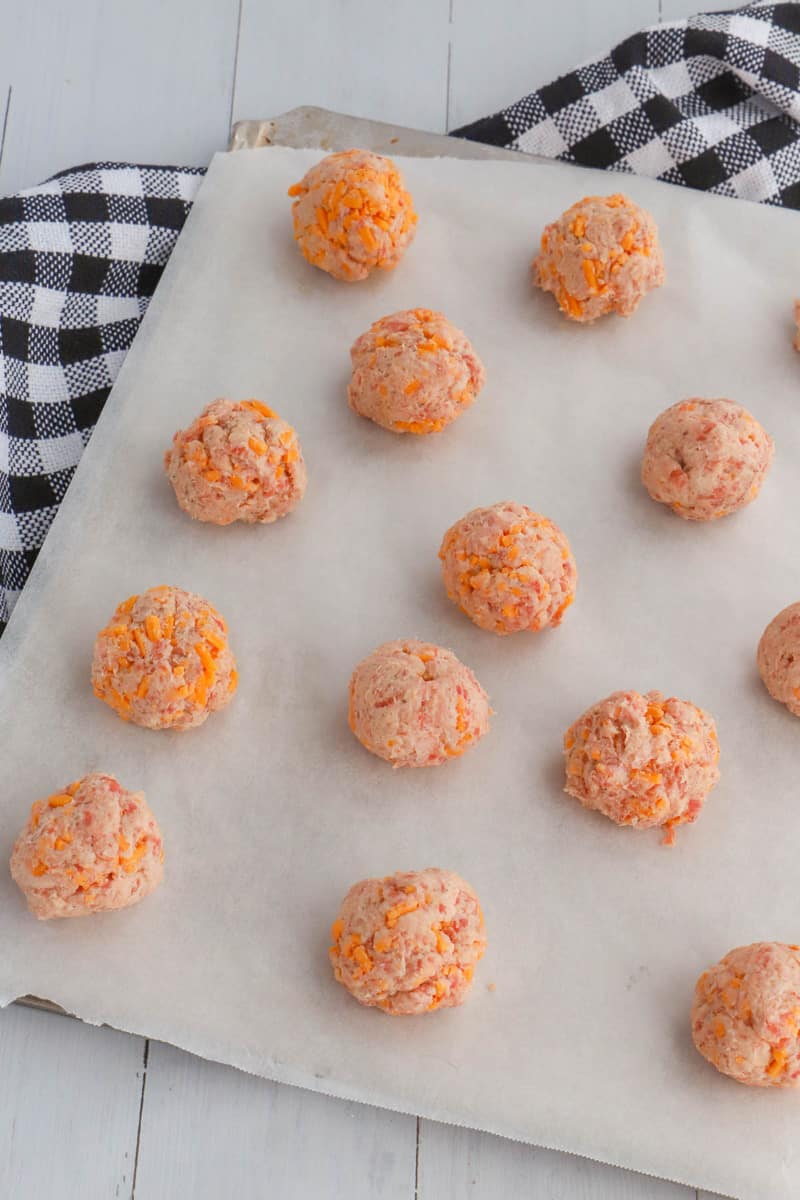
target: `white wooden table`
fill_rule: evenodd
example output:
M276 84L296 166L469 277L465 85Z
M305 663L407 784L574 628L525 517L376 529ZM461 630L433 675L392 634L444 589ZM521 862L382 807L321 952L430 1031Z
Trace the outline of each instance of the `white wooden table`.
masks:
M232 120L263 117L307 103L440 132L485 115L648 23L684 16L698 7L686 0L364 0L74 0L0 0L0 195L28 186L67 166L100 158L201 165L226 144ZM712 1200L709 1194L552 1152L264 1082L157 1043L15 1006L0 1013L0 1198L74 1200L249 1197L301 1200L315 1196L355 1200L522 1200Z

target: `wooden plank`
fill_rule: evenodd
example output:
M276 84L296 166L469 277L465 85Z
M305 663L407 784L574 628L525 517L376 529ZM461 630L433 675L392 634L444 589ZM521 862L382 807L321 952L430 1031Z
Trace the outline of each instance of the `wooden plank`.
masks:
M461 1200L525 1200L540 1195L550 1200L695 1200L695 1189L597 1163L583 1158L533 1147L470 1130L422 1120L420 1127L417 1200L440 1200L444 1197L457 1197Z
M56 1197L60 1200L86 1200L90 1197L127 1197L131 1195L142 1084L144 1040L104 1028L94 1028L60 1016L13 1006L0 1011L0 1061L3 1070L0 1091L0 1196L9 1198Z
M151 1043L145 1090L135 1200L159 1200L163 1197L190 1196L195 1200L267 1194L286 1200L305 1200L316 1195L331 1200L414 1200L416 1118L356 1104L346 1103L300 1089L277 1085L194 1057L161 1043Z
M261 0L244 0L234 102L234 120L270 116L300 105L318 105L350 114L436 131L444 131L446 116L449 0L407 0L402 4L376 4L371 0L297 0L283 4L266 4Z
M595 0L560 0L557 5L548 0L506 0L501 4L488 4L483 0L453 0L452 46L450 75L448 129L453 129L505 107L587 59L606 53L615 43L658 19L658 0L621 0L600 4Z
M229 127L240 0L140 0L134 5L109 4L104 0L83 0L78 4L13 0L4 9L0 56L0 93L4 105L9 85L12 90L0 175L0 193L33 185L55 172L91 159L205 165L215 150L226 146Z

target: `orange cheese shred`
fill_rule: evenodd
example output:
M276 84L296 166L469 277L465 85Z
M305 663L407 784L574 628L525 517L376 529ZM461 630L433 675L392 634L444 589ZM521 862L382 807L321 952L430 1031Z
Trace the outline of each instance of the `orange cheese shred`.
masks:
M417 910L419 906L416 901L400 902L388 910L385 915L385 923L389 928L393 928L401 916Z
M148 614L145 619L145 631L150 641L154 642L161 639L161 627L160 622L157 616L153 614Z
M132 854L127 858L120 857L119 862L125 872L129 874L135 870L139 862L145 853L147 844L145 839L141 839L137 844L135 849Z
M48 806L52 808L62 807L72 802L73 796L64 792L51 795L48 799Z
M786 1069L786 1052L778 1047L773 1047L771 1060L766 1069L766 1074L773 1078L781 1074Z

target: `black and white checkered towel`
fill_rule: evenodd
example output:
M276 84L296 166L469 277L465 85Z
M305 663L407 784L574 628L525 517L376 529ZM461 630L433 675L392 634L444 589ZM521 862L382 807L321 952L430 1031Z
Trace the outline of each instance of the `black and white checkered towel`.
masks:
M67 487L191 205L203 170L99 164L63 173L41 186L0 202L0 630L1 634ZM655 27L627 39L605 57L578 69L494 115L455 134L581 164L647 175L741 198L800 208L800 3L761 3Z
M800 3L771 3L760 0L738 9L655 26L626 39L604 57L583 65L494 115L456 131L455 135L583 165L643 175L724 195L800 209Z
M203 171L99 164L63 173L41 186L0 201L0 629L1 633L60 504L187 215Z

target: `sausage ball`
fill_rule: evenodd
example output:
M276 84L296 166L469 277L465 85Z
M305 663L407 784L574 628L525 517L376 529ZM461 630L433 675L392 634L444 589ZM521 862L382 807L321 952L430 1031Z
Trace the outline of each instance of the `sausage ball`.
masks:
M359 148L329 155L310 169L302 179L288 190L294 200L292 211L295 239L301 252L308 262L340 280L361 281L374 269L391 270L397 265L414 236L417 219L410 194L406 191L401 173L391 159Z
M630 316L647 292L662 285L666 277L656 224L651 215L620 193L609 196L589 196L577 202L543 230L539 252L532 264L534 285L553 294L562 312L571 320L587 323L609 313Z
M491 711L487 696L472 672L449 651L436 645L415 640L388 642L375 650L356 667L349 685L349 720L352 731L366 749L389 762L394 767L423 767L440 765L464 753L488 731Z
M566 791L585 807L602 813L617 824L639 828L664 827L666 844L673 843L675 826L696 820L707 795L719 778L718 764L719 751L715 724L710 715L688 701L664 697L660 692L617 692L589 708L565 733Z
M92 679L95 695L109 705L122 719L152 729L186 729L202 724L211 713L229 704L239 682L234 657L228 645L226 624L222 616L202 597L175 587L159 586L129 598L118 606L109 624L96 637L92 667Z
M92 773L32 805L29 820L14 844L10 865L12 877L23 892L31 913L39 919L71 917L122 908L137 903L157 887L162 879L164 855L160 830L141 792L127 792L112 775Z
M377 1007L392 1015L415 1015L462 1004L473 980L474 968L487 948L483 917L478 897L468 883L452 872L431 868L421 871L402 872L382 879L368 879L355 884L345 896L331 930L332 943L329 954L335 977L363 1005Z
M394 432L424 434L439 432L458 417L473 403L485 380L484 368L466 336L441 314L425 309L412 309L381 318L356 340L351 349L353 374L348 390L349 406L359 414Z

